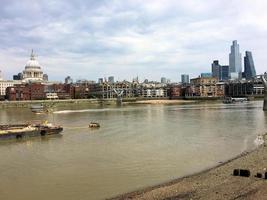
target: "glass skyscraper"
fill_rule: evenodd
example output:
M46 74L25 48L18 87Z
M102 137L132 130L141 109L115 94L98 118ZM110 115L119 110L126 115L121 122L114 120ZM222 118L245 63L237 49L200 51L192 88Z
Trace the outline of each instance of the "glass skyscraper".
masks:
M229 79L229 66L225 65L220 65L218 60L214 60L212 64L212 77L217 78L218 78L219 81L224 81Z
M218 60L214 60L212 64L212 77L215 77L219 79L220 73L220 65Z
M188 84L189 82L189 75L187 74L182 74L181 77L181 82L184 84Z
M222 65L224 66L220 66L220 73L219 80L224 81L229 79L229 66L227 65Z
M247 51L245 52L246 56L244 58L244 75L246 79L251 79L251 78L256 76L256 72L253 59L252 54L250 51Z
M238 73L238 78L240 79L242 76L242 68L241 53L239 51L239 43L238 45L237 40L234 40L232 45L231 47L231 51L229 55L229 70L230 74L233 73Z

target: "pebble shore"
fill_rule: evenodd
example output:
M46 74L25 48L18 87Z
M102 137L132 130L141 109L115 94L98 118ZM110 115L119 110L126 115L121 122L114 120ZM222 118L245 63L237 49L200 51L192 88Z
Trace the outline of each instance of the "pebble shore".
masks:
M267 138L265 133L264 139L265 143L254 150L250 152L246 152L232 159L213 168L188 177L180 178L167 183L122 195L112 198L114 200L122 200L126 199L137 200L173 200L177 199L182 200L195 200L193 199L203 200L267 200L267 179L264 179L267 168ZM251 173L250 177L233 176L233 169L248 169ZM263 178L256 178L255 175L262 172Z

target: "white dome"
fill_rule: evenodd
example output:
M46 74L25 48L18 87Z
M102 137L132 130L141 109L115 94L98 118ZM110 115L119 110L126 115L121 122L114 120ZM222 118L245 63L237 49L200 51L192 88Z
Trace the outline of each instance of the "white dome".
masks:
M39 63L35 58L35 56L32 51L30 59L26 64L25 69L23 72L23 82L42 82L43 80L43 73L41 69L41 67Z
M41 67L37 60L31 60L33 59L29 60L26 64L25 68L41 68Z

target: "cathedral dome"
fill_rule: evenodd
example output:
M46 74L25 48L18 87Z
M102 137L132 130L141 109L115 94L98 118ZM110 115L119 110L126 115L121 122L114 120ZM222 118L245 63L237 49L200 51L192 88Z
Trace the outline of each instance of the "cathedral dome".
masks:
M34 54L32 50L30 58L26 64L25 69L23 72L23 81L26 82L38 82L43 81L43 73L41 69L41 67L39 63L36 59Z
M35 58L35 55L33 54L33 50L30 57L30 59L26 64L25 69L28 68L32 68L41 69L41 67L39 63Z

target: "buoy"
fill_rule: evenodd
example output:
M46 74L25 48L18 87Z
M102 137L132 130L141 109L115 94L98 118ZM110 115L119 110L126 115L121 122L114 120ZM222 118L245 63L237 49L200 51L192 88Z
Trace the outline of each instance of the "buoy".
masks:
M238 176L239 174L239 169L234 169L233 172L233 176Z
M260 173L258 173L254 176L257 178L262 178L262 174Z
M240 169L239 173L240 171L239 175L245 177L249 177L250 175L250 171L245 169Z

